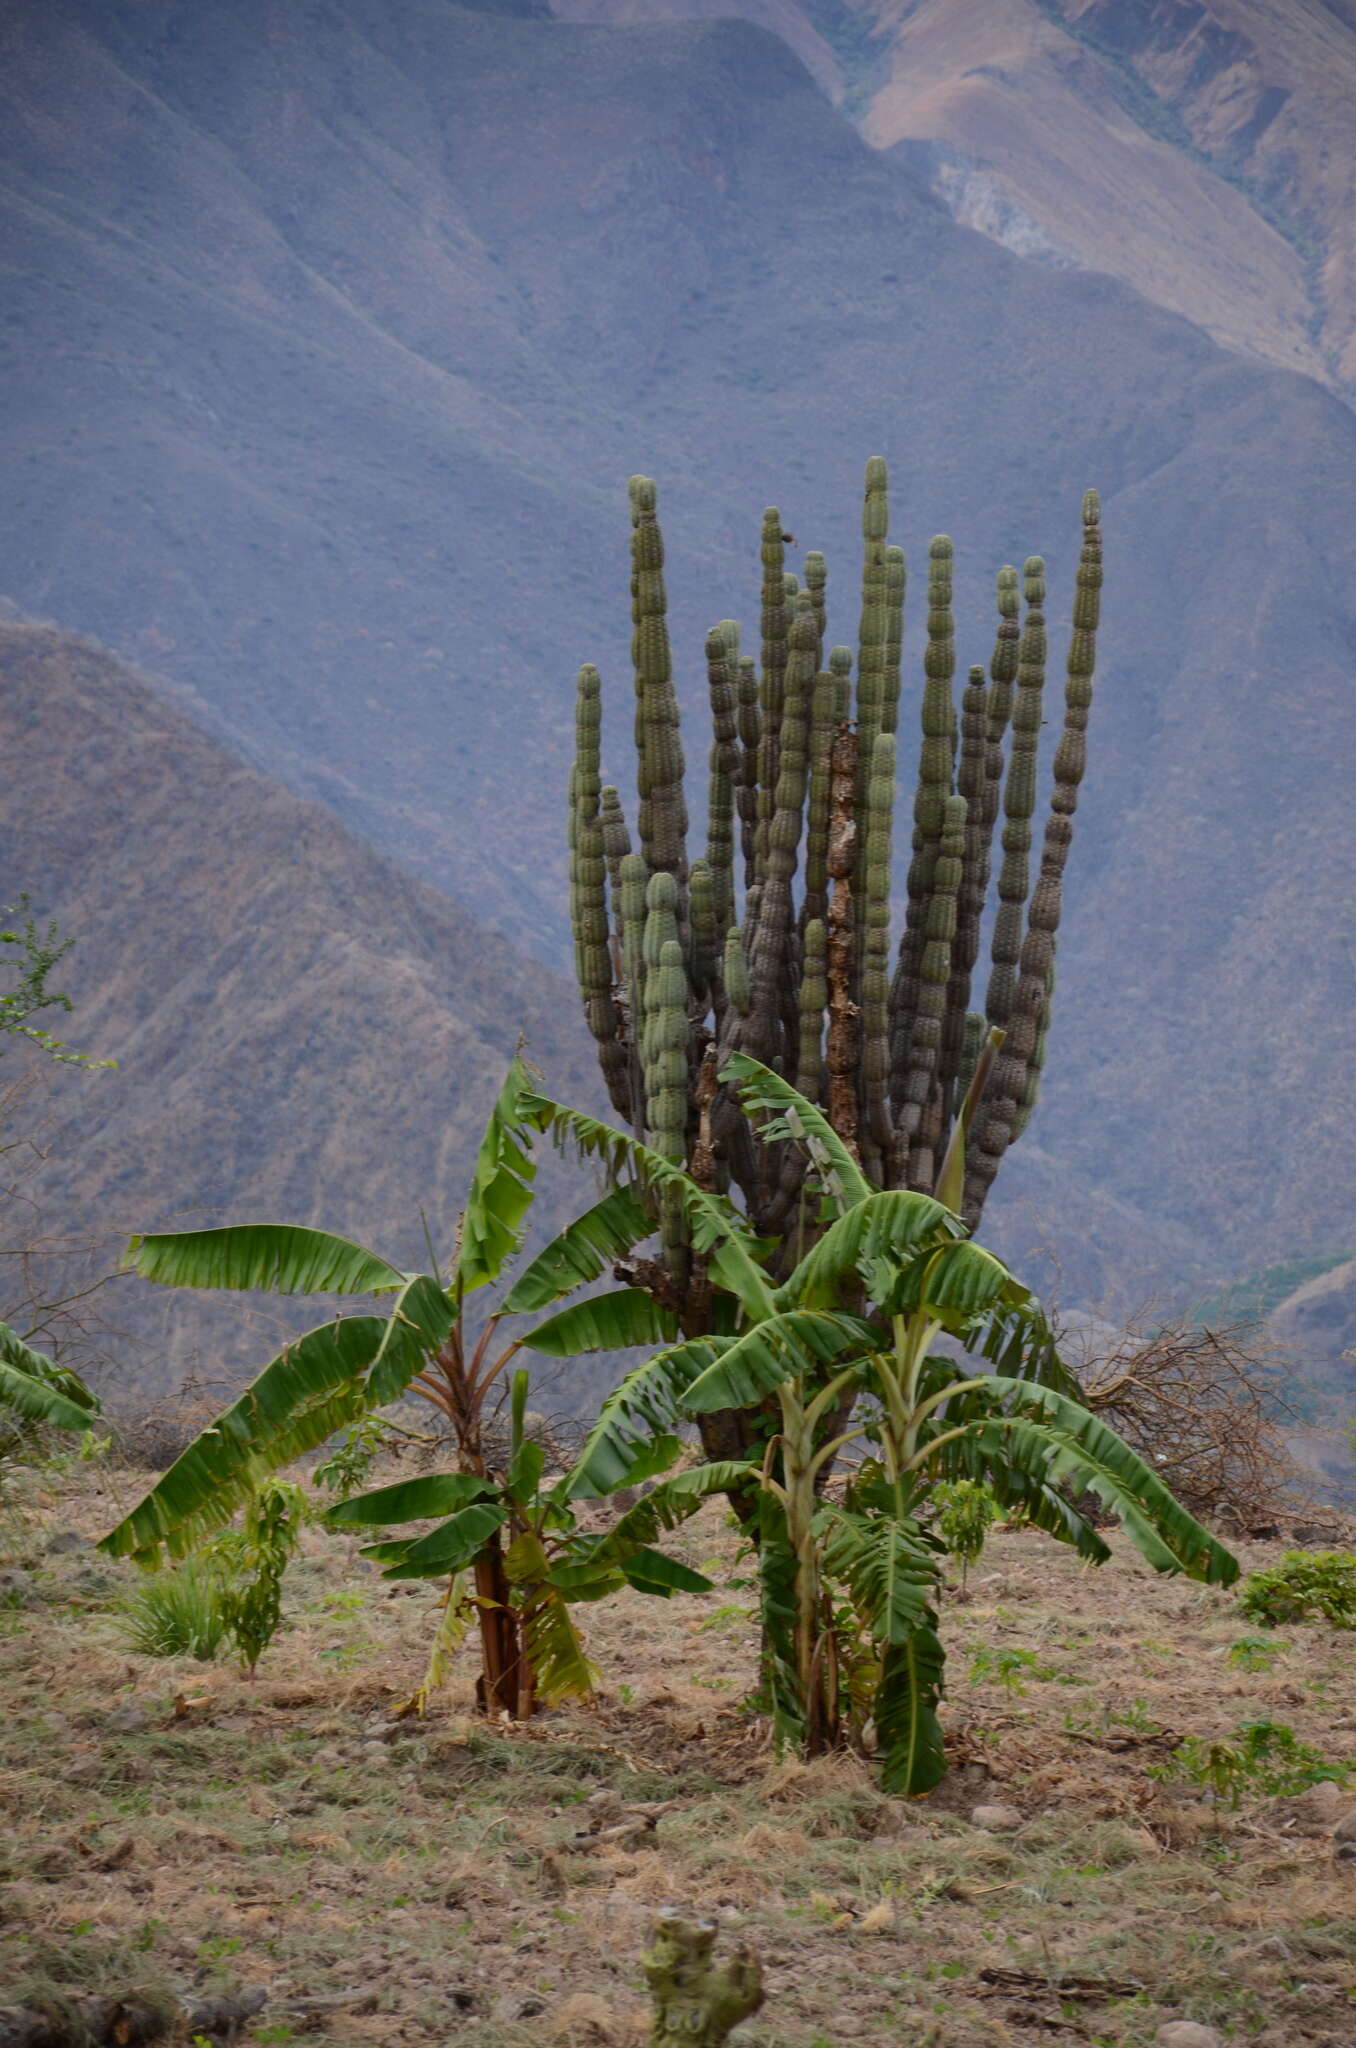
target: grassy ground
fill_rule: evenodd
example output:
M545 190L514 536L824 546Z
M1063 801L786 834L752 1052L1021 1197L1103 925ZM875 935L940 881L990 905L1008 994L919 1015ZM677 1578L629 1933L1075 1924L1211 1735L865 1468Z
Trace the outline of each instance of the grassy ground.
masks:
M889 1801L857 1758L779 1765L740 1700L750 1684L756 1643L744 1588L663 1604L632 1595L587 1612L590 1649L604 1676L599 1701L508 1732L474 1719L470 1652L424 1724L391 1720L390 1706L421 1679L434 1617L428 1588L385 1585L343 1540L310 1533L286 1589L288 1622L251 1686L226 1665L139 1658L119 1644L117 1606L136 1574L52 1538L99 1535L146 1482L78 1464L29 1478L5 1529L11 1608L0 1612L0 2003L36 1987L267 1986L270 2000L248 2041L479 2048L638 2044L645 2036L638 1961L657 1905L694 1902L763 1958L768 2003L735 2037L750 2048L959 2048L1076 2042L1147 2048L1166 2019L1192 2018L1265 2048L1349 2048L1356 2039L1356 1867L1336 1863L1330 1834L1356 1787L1217 1807L1205 1791L1159 1785L1147 1773L1181 1735L1223 1736L1248 1717L1281 1720L1328 1757L1356 1765L1354 1638L1301 1626L1268 1672L1234 1669L1227 1649L1252 1629L1230 1595L1155 1577L1126 1553L1094 1574L1038 1534L997 1533L971 1577L969 1598L948 1600L950 1778L925 1801ZM690 1561L738 1578L733 1536L713 1507L674 1546ZM1021 1809L1016 1832L992 1833L969 1818L985 1800ZM1268 1562L1277 1546L1250 1546L1244 1563ZM637 1808L635 1834L607 1834Z

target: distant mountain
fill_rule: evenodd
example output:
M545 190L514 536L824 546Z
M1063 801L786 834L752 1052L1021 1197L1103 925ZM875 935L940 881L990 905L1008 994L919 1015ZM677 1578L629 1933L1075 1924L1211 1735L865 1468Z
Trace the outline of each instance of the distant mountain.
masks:
M612 24L736 15L781 36L874 147L898 150L918 166L956 219L1025 256L1111 272L1229 346L1356 393L1356 7L1348 0L920 0L902 7L889 0L551 0L559 19Z
M1249 364L1113 277L1032 262L957 224L932 188L935 166L867 146L781 39L743 21L594 27L408 0L20 0L0 30L0 447L0 582L22 606L89 630L159 673L198 720L541 958L565 958L563 815L575 666L594 657L605 672L609 772L630 783L625 476L640 468L660 477L690 761L703 757L701 631L717 616L753 617L759 508L779 502L801 544L828 550L832 636L855 632L861 463L878 450L892 461L895 529L912 563L905 722L916 718L919 562L934 529L956 539L960 659L987 655L993 568L1036 549L1049 555L1055 660L1062 658L1080 489L1104 491L1108 576L1091 764L1072 862L1047 1095L990 1208L991 1234L1016 1256L1055 1242L1072 1292L1203 1290L1251 1267L1342 1238L1356 1183L1345 1127L1353 1110L1348 765L1356 738L1356 417L1315 379Z
M0 864L11 897L21 887L78 942L54 979L77 1003L67 1036L83 1050L118 1060L115 1073L48 1072L48 1165L24 1184L35 1206L6 1209L5 1249L31 1235L102 1239L106 1265L132 1231L268 1217L332 1227L412 1264L425 1262L421 1212L446 1253L485 1118L520 1032L555 1092L588 1104L598 1091L565 984L356 838L319 804L298 799L200 731L103 649L50 628L0 621L0 740L6 762ZM120 1279L99 1298L115 1368L104 1391L122 1409L174 1388L187 1373L234 1380L269 1356L279 1335L321 1320L325 1306L200 1297ZM558 1223L582 1190L548 1155L542 1211ZM22 1137L35 1110L30 1102L5 1136Z

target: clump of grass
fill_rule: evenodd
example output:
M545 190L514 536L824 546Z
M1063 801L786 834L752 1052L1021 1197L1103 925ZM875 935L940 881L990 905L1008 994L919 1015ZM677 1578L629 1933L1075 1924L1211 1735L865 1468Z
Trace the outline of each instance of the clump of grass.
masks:
M148 1578L129 1596L118 1619L119 1634L129 1649L146 1656L163 1657L189 1656L203 1662L214 1660L229 1634L224 1589L219 1575L191 1561Z
M1351 1773L1345 1765L1326 1759L1319 1751L1298 1739L1290 1725L1263 1719L1239 1724L1232 1740L1208 1743L1191 1736L1182 1741L1164 1763L1148 1773L1163 1782L1184 1781L1209 1788L1218 1802L1226 1800L1236 1809L1245 1790L1266 1795L1295 1795L1324 1780L1344 1784Z

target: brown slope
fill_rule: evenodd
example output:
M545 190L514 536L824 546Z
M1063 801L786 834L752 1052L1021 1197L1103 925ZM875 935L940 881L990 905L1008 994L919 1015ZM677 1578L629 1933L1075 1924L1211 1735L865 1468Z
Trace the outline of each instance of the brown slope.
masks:
M1157 303L1194 321L1228 348L1347 387L1356 385L1356 10L1341 0L963 0L552 0L555 15L572 21L625 23L736 14L780 35L875 147L920 153L934 188L958 220L1023 255L1109 271Z
M421 1205L445 1250L485 1116L518 1035L565 1099L591 1100L596 1089L566 985L350 834L322 805L299 799L198 730L102 648L51 628L0 621L0 741L8 763L0 853L9 896L23 888L79 942L60 973L77 1006L71 1039L119 1063L116 1072L52 1077L52 1162L34 1186L46 1228L118 1242L132 1230L272 1216L337 1229L409 1262L422 1261ZM267 1356L271 1333L297 1323L256 1303L206 1316L196 1298L121 1282L104 1307L115 1332L113 1394L162 1391L191 1368L211 1375ZM565 1185L558 1175L544 1205L558 1216Z

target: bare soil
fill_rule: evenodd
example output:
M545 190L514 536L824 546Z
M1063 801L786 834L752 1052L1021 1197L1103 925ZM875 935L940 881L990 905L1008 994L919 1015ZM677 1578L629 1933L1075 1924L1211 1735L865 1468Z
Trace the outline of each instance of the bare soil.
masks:
M647 2032L639 1958L659 1904L697 1905L762 1957L768 2002L735 2037L750 2048L980 2048L1074 2042L1148 2048L1165 2021L1188 2017L1263 2048L1349 2048L1356 2039L1356 1866L1336 1859L1332 1830L1356 1805L1356 1781L1287 1798L1244 1797L1237 1810L1148 1775L1182 1735L1216 1739L1261 1716L1356 1770L1352 1635L1297 1626L1269 1672L1234 1669L1228 1646L1252 1633L1232 1594L1156 1577L1125 1551L1096 1573L1037 1533L998 1532L945 1615L951 1776L923 1801L882 1797L869 1764L850 1754L807 1767L773 1758L763 1724L743 1703L755 1680L756 1636L734 1534L714 1506L673 1547L724 1582L717 1596L650 1601L633 1594L585 1612L600 1697L513 1729L476 1719L469 1647L424 1722L391 1716L422 1678L436 1613L430 1588L385 1584L348 1542L310 1531L287 1583L285 1626L250 1685L229 1666L134 1656L119 1643L118 1608L136 1573L55 1539L98 1536L148 1483L144 1476L67 1463L18 1480L0 1545L24 1603L0 1611L0 2004L46 1992L266 1988L269 2001L246 2041L501 2048L557 2043L636 2048ZM1019 1809L1021 1826L994 1833L969 1817L993 1802ZM992 1675L1010 1650L1033 1653L1011 1687ZM1244 1564L1272 1562L1280 1545L1252 1545Z

